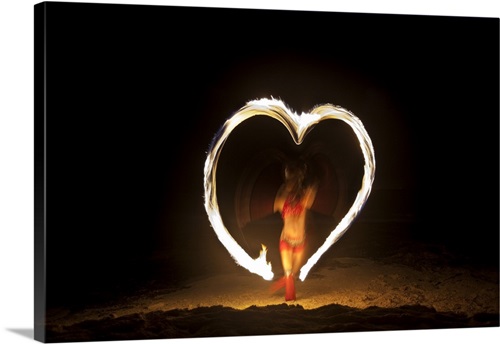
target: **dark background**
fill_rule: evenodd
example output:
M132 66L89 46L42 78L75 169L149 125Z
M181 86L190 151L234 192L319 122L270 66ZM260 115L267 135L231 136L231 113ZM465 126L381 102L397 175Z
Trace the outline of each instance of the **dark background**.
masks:
M211 229L203 204L203 166L211 141L226 119L252 99L279 97L295 112L306 112L317 104L332 103L348 109L361 119L374 144L377 167L372 193L358 221L401 222L401 234L440 244L468 257L478 264L498 265L498 203L499 33L498 19L456 17L156 6L138 5L73 4L45 3L46 93L46 233L45 231L47 306L84 302L119 285L140 284L160 272L172 280L201 269L212 258L231 260ZM230 165L242 166L249 155L233 153ZM257 143L263 135L273 136L270 127L261 126L254 136ZM35 157L35 172L40 175L43 165L40 153ZM38 121L35 136L44 132Z

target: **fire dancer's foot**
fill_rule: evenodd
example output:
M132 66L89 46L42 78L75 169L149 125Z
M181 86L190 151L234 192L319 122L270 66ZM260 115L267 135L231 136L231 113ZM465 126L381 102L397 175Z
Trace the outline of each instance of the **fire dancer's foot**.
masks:
M273 293L274 293L281 289L285 287L286 281L285 282L285 277L282 277L277 280L278 281L273 282L269 289L270 292Z
M296 300L295 286L294 281L294 277L293 275L289 275L285 277L285 301L292 301Z

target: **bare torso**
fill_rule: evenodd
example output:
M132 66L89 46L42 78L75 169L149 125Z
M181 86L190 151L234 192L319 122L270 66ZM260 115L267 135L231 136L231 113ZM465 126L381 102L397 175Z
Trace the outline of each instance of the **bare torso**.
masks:
M283 186L278 192L275 202L275 211L279 211L282 215L283 221L283 226L281 235L281 239L294 244L298 244L304 241L306 233L306 218L308 210L310 209L314 201L316 190L315 188L311 187L306 190L299 204L301 211L294 211L283 214L289 193Z

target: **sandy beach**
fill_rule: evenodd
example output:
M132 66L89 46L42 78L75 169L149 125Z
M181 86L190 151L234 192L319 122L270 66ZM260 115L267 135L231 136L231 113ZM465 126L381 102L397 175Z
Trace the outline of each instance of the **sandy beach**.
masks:
M173 283L166 273L163 278L153 278L138 286L127 290L123 285L115 287L117 292L97 292L102 302L70 307L59 307L49 310L47 320L47 336L50 341L66 341L183 338L226 336L285 334L453 328L495 327L499 325L499 302L498 269L494 266L480 265L447 251L443 247L411 241L384 240L382 235L360 237L355 232L342 240L318 262L304 281L296 280L297 300L285 303L283 290L273 293L269 289L271 283L237 265L228 257L217 265L206 261L199 271L206 271ZM221 255L226 254L218 246Z

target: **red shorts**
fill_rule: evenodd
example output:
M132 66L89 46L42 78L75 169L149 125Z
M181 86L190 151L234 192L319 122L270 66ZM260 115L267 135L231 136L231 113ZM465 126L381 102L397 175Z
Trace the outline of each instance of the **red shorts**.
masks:
M285 240L281 239L279 249L280 247L280 251L287 250L291 251L294 253L298 253L303 251L305 247L305 240L298 244L293 244Z

